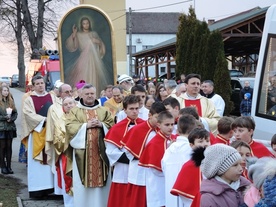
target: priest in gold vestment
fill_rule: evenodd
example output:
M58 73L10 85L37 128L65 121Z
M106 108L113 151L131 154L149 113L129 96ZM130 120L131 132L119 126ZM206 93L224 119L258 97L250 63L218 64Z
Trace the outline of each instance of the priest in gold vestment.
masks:
M66 124L66 139L68 139L73 150L73 177L74 199L74 206L84 206L103 207L107 205L108 194L110 188L111 178L108 158L105 153L104 137L108 130L114 123L111 113L104 108L100 106L99 102L96 99L96 88L89 84L82 87L82 97L75 108L71 109L71 110L67 117Z
M65 117L68 112L75 106L75 102L72 96L73 91L71 86L67 84L62 84L58 90L59 94L56 102L50 106L47 116L46 142L45 147L45 152L47 155L47 162L51 167L52 172L54 175L54 193L58 195L63 195L64 207L73 207L73 201L71 181L71 177L66 175L66 166L70 166L71 163L67 161L66 157L64 153L68 146L65 141ZM63 107L63 104L70 105L70 107Z
M201 123L204 125L205 129L211 132L216 136L217 132L217 124L220 118L220 116L217 111L213 102L205 97L201 96L199 92L200 92L201 76L198 74L190 74L186 76L185 80L186 92L178 97L177 98L180 104L180 108L191 107L195 107L197 111L200 118Z
M112 98L108 99L104 104L104 105L111 113L114 119L118 112L119 112L123 109L123 105L124 93L123 88L119 86L113 86L112 91Z

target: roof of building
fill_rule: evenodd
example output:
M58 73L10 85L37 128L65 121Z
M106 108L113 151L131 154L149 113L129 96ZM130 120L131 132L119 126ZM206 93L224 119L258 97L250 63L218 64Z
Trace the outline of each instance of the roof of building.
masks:
M178 29L179 21L178 19L181 14L181 13L172 12L170 13L148 12L132 12L131 14L132 28L132 34L176 34L176 33ZM129 24L129 13L128 11L126 15L127 25L127 35L129 32L128 33Z
M216 21L212 24L208 26L211 32L212 31L217 30L222 31L232 27L236 25L259 16L265 14L267 10L269 7L262 8L258 7L255 7L255 8L245 11L229 17ZM175 45L176 43L176 37L175 37L160 43L154 46L149 49L146 49L133 54L133 56L140 55L148 52L157 50L160 48L162 48L171 45Z
M262 8L258 7L255 7L255 8L245 11L229 17L216 21L212 24L208 26L210 30L211 31L216 30L220 30L226 29L233 26L234 25L241 23L245 21L253 18L262 14L266 13L266 12L269 7Z

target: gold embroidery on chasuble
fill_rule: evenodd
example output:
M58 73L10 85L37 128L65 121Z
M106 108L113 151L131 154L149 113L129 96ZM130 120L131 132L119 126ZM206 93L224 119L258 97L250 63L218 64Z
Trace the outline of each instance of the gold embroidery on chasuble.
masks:
M87 130L87 146L86 155L87 159L86 168L86 175L87 179L85 181L85 186L88 187L100 187L104 186L103 175L103 165L99 152L99 148L98 144L99 134L98 128L91 128ZM96 110L87 110L87 120L94 118L98 119L97 115Z

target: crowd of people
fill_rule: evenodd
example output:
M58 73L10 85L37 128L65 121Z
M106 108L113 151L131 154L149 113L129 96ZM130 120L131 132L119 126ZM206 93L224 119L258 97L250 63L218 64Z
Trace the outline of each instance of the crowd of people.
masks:
M275 153L252 138L255 128L254 120L247 114L236 118L223 116L225 104L221 96L214 92L214 83L210 80L202 81L199 74L182 75L181 84L171 79L160 83L149 83L145 86L134 77L124 74L118 77L117 85L108 85L97 98L97 90L93 85L82 80L75 84L75 88L68 84L57 81L53 90L49 92L45 91L45 85L43 77L39 75L32 77L32 90L23 96L22 115L22 141L27 153L27 172L29 197L39 198L52 194L63 195L65 207L77 206L112 207L126 206L153 207L164 206L171 207L202 206L235 207L272 206L276 205L276 196L273 189L276 178L276 166ZM7 86L2 86L0 109L0 158L2 174L13 173L10 162L12 138L17 137L14 121L17 117L17 112L11 95ZM271 141L272 150L276 149L276 134Z

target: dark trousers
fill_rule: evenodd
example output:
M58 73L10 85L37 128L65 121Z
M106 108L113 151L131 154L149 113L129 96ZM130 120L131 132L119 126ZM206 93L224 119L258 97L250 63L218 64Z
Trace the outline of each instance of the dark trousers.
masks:
M14 139L10 138L3 138L1 139L0 140L0 164L1 168L11 168L12 149L12 140Z

